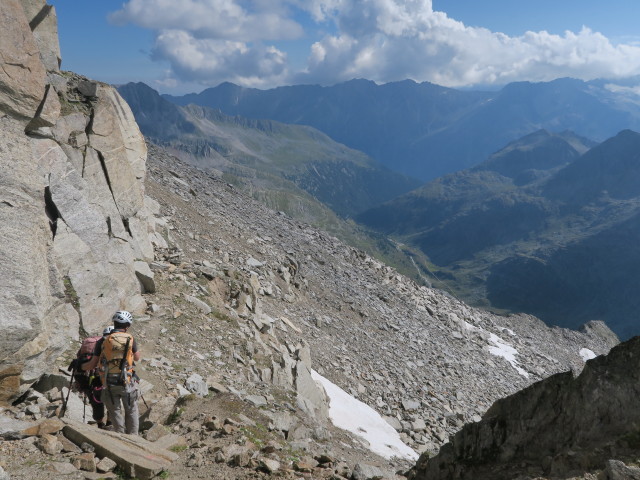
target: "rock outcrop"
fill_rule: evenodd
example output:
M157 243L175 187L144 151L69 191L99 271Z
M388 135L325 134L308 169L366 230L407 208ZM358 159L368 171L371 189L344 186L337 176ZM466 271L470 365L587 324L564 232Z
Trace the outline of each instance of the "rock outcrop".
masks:
M148 233L154 229L151 212L156 206L144 196L146 146L129 108L112 87L59 70L60 57L55 10L43 0L8 0L0 3L0 42L3 46L0 56L0 135L3 141L0 147L0 218L3 242L0 246L0 327L3 332L0 342L0 402L7 401L20 391L21 385L38 377L67 346L69 338L78 338L79 328L91 333L108 323L113 310L145 311L146 305L134 267L134 260L150 261L154 256Z
M611 470L611 459L622 460L637 458L640 411L635 407L640 383L640 336L611 349L608 355L589 360L579 376L574 377L571 372L556 374L494 404L479 422L466 425L434 458L422 457L410 475L410 479L449 480L495 480L519 478L521 474L537 477L566 478L587 472ZM616 476L611 474L605 478L637 478L632 476Z

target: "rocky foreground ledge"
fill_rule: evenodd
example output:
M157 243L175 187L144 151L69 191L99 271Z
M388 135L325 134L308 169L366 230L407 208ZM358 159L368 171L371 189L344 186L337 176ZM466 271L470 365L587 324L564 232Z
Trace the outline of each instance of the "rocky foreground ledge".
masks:
M636 337L610 350L609 354L588 361L581 374L576 377L570 372L557 374L497 402L490 408L480 422L467 425L452 438L433 459L423 455L408 477L412 480L505 480L517 478L604 478L612 480L640 479L640 469L623 463L637 464L640 454L640 409L638 405L640 390L640 337ZM593 472L594 476L588 476L587 472Z

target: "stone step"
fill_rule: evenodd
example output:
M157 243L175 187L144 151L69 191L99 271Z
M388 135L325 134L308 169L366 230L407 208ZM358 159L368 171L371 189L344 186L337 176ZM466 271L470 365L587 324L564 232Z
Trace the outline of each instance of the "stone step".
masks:
M96 427L64 419L64 436L80 446L84 441L94 446L97 456L111 458L123 470L126 475L144 480L153 478L164 470L168 470L173 461L177 460L178 455L162 448L138 436L122 434L98 429Z

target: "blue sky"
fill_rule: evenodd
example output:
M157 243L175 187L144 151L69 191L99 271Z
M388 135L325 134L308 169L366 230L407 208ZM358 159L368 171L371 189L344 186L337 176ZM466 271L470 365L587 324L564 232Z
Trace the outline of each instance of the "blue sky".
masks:
M454 87L481 85L501 85L518 80L545 81L564 76L586 79L601 78L623 78L640 74L640 2L636 0L539 0L532 2L504 0L299 0L49 0L57 9L63 68L114 84L140 80L163 92L178 93L198 91L225 81L261 88L300 83L333 84L353 78L367 78L381 83L409 78Z

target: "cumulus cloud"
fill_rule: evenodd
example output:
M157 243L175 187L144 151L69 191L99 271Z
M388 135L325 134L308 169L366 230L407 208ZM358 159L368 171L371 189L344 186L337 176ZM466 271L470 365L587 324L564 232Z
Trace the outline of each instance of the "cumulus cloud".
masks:
M121 9L110 16L110 20L117 24L131 23L157 31L170 30L183 30L198 38L228 40L245 42L297 38L303 34L303 29L297 22L287 17L287 11L284 4L274 0L270 6L258 0L251 2L240 2L236 0L129 0Z
M225 81L254 86L269 86L285 79L288 73L286 66L287 62L286 54L273 47L259 45L251 47L242 42L194 37L190 33L179 30L167 30L160 33L157 37L153 53L154 58L169 61L176 77L201 83L214 85Z
M617 78L640 74L640 47L632 43L615 45L603 35L584 26L580 31L556 35L545 32L530 32L514 37L476 27L469 27L441 12L434 11L430 0L130 0L111 17L114 22L131 23L156 31L154 58L168 61L176 78L211 85L227 80L250 86L266 87L299 82L330 84L354 78L365 78L381 82L410 79L450 86L465 86L477 84L502 84L519 80L544 81L564 76L586 79L602 77ZM276 42L294 40L304 43L308 51L306 66L302 71L292 71L284 47L275 48ZM311 30L329 32L312 39Z
M640 48L630 45L613 45L606 37L585 27L577 33L567 31L562 35L553 35L546 32L526 32L523 36L513 37L476 27L468 27L440 12L433 11L431 2L411 0L345 0L338 2L331 0L331 8L326 8L338 26L338 34L325 36L313 45L307 70L299 79L325 78L330 75L336 80L345 80L359 76L385 82L409 78L419 81L426 80L449 86L464 86L476 84L500 84L520 80L543 81L565 76L587 79L602 77L621 77L640 73Z

